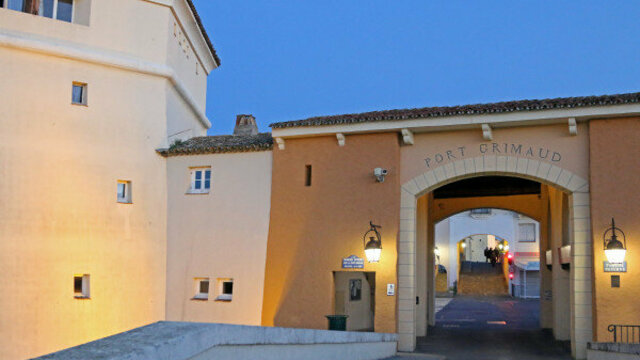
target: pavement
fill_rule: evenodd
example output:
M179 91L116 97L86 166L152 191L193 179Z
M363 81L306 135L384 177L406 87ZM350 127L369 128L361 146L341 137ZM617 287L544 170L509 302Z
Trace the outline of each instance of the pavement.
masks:
M392 359L411 359L488 360L516 359L521 360L571 360L569 343L555 341L551 332L539 329L539 300L522 300L504 296L456 296L436 313L436 326L428 328L428 336L417 339L416 353L399 355Z

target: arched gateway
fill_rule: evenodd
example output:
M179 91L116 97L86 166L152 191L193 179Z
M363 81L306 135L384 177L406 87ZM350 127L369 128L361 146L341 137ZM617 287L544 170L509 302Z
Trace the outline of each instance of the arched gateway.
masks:
M372 299L369 311L375 332L399 333L399 350L410 351L429 339L429 325L435 325L435 265L435 225L444 215L476 208L500 208L533 215L539 222L539 252L527 252L529 258L540 257L539 328L551 330L554 340L570 341L574 358L586 359L588 341L601 343L613 341L608 325L637 326L640 312L634 301L640 281L637 275L640 193L637 189L640 125L640 93L612 96L531 100L462 106L396 110L322 117L272 124L274 147L269 230L261 324L270 326L326 328L326 314L349 313L346 304L357 305L359 295L352 302L341 279L344 273L369 282ZM601 239L613 219L626 232L627 246L625 262L609 262ZM379 262L366 262L362 237L371 221L381 226L382 246Z
M525 178L556 187L570 195L570 202L569 206L572 232L570 241L572 266L570 279L571 339L574 356L581 358L586 357L586 343L592 339L592 271L590 221L589 186L587 180L567 170L550 163L522 157L487 155L463 159L438 166L407 181L401 186L399 240L398 238L398 303L397 310L399 341L399 351L414 351L416 344L416 328L417 324L415 303L416 295L416 228L417 198L444 185L460 180L482 176L507 176Z

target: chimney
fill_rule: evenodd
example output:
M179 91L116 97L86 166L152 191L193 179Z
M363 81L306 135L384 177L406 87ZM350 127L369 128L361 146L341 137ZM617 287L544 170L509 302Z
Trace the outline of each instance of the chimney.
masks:
M254 135L258 134L258 128L254 116L250 114L240 114L242 115L237 115L236 120L236 124L234 130L234 135Z

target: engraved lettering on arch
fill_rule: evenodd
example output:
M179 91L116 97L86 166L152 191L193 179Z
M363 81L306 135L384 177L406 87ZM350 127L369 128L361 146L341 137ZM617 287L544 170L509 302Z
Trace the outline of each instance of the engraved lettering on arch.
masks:
M527 157L528 158L552 162L560 162L563 158L560 152L554 150L549 148L519 143L511 143L490 142L486 143L481 143L476 146L480 155L490 155ZM429 168L450 162L466 158L470 154L467 150L468 146L464 145L441 150L424 158L426 167ZM476 147L474 144L471 148Z

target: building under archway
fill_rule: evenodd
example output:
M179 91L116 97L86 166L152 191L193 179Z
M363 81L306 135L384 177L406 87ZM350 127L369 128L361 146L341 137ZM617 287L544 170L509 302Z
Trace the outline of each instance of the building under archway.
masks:
M317 118L272 124L274 141L270 220L262 314L262 325L326 328L325 315L335 312L333 272L344 271L343 260L353 256L364 260L362 237L370 221L381 226L382 250L379 263L362 262L362 268L345 271L375 272L374 331L398 333L400 351L414 351L417 337L427 334L427 325L433 321L434 277L434 237L434 223L451 215L474 208L496 208L516 211L539 222L541 327L552 329L556 339L570 340L574 357L586 358L587 341L609 341L608 324L628 322L628 314L640 315L624 301L633 291L610 288L609 275L618 276L627 287L639 285L626 273L610 274L603 271L604 252L601 237L612 217L626 229L640 228L633 214L640 200L633 186L635 175L618 171L615 180L604 175L617 169L613 164L632 164L640 154L627 135L640 132L640 121L632 117L639 108L631 103L600 104L618 98L583 98L470 106L466 108L433 108ZM626 262L636 259L629 249Z

